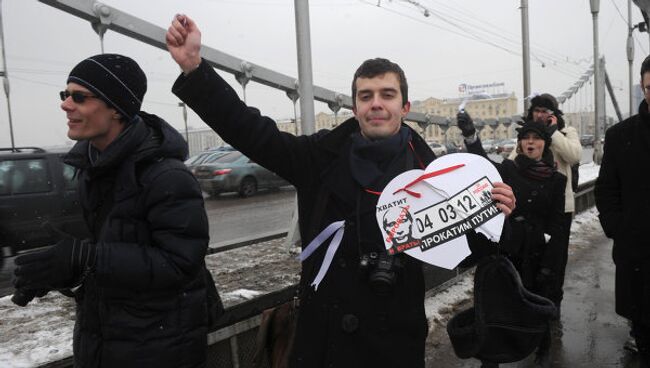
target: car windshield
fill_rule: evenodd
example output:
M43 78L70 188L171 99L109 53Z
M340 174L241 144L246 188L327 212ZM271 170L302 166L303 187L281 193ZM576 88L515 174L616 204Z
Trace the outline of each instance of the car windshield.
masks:
M204 157L201 161L197 161L196 163L201 164L208 164L216 162L221 162L217 160L228 153L223 151L219 151L210 154Z
M184 163L187 165L189 165L191 164L198 159L201 155L199 154L197 155L191 156L191 157L187 159Z
M185 161L185 164L188 165L198 164L202 162L214 152L203 152L191 157L191 158Z
M219 157L213 162L218 163L231 163L235 161L241 157L242 155L241 153L236 151L232 151L225 154Z

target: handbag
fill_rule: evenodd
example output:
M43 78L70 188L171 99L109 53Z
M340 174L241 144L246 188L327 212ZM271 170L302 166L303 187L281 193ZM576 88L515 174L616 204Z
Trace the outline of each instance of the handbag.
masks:
M255 354L253 360L253 368L269 367L274 368L287 368L289 365L289 358L292 350L295 334L299 304L299 297L294 297L293 299L277 306L263 311L262 318L257 334Z

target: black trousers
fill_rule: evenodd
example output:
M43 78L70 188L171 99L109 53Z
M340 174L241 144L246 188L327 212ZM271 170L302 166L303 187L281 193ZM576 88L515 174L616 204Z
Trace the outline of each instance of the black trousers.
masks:
M566 267L568 259L568 249L570 233L570 229L574 213L569 212L564 214L562 221L563 232L559 240L558 244L562 249L560 258L557 264L557 281L554 287L555 290L551 293L554 297L552 298L557 307L559 312L561 302L563 298L563 287Z
M642 368L650 368L650 326L642 324L638 322L632 321L632 334L636 341L639 357L640 364L639 367Z

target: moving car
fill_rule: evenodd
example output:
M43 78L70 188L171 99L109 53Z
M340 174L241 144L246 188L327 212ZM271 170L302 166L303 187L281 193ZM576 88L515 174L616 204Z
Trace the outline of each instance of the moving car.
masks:
M0 245L3 257L13 256L19 251L53 244L60 239L42 227L47 221L57 229L80 238L85 238L89 236L82 214L77 191L77 181L74 168L63 163L62 158L66 151L48 151L34 147L25 147L21 148L0 148L0 220Z
M206 165L214 162L220 157L224 155L229 152L225 151L216 150L214 151L205 151L198 154L185 161L186 167L193 173L195 173L195 169L200 165Z
M277 175L255 163L238 151L230 151L216 158L211 162L198 165L194 168L193 173L198 180L202 190L212 196L227 192L236 192L242 197L248 197L253 195L260 189L278 188L289 184L288 182Z
M228 145L218 147L214 148L209 148L199 153L188 158L184 163L188 169L192 170L200 164L209 162L209 160L213 160L215 157L235 150L232 146Z

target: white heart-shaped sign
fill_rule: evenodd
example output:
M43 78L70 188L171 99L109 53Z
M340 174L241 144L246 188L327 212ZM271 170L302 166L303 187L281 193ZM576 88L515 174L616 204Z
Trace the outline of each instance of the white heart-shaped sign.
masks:
M485 234L487 238L495 242L499 241L505 217L497 208L491 198L493 183L503 181L493 164L481 156L467 153L458 153L443 156L435 160L424 170L409 170L395 177L384 189L377 203L376 216L388 253L393 254L404 252L410 256L430 264L448 269L452 269L471 253L464 234L468 231L473 230Z

